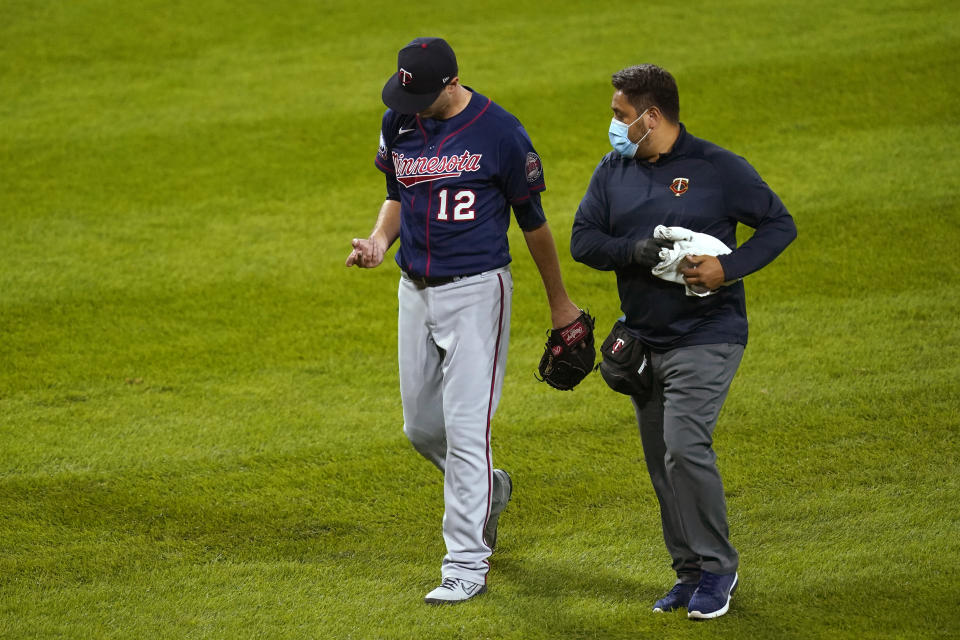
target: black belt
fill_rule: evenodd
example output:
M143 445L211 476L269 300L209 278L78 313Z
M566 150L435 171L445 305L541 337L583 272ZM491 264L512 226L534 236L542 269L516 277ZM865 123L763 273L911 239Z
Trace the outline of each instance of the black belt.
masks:
M467 276L454 276L432 277L427 277L413 276L403 271L403 277L408 280L420 289L448 284L461 279Z

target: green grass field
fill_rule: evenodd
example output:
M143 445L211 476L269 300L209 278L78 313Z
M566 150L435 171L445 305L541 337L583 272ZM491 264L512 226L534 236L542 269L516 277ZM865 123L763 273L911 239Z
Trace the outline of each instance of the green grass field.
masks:
M960 273L953 252L960 242L960 79L960 5L930 1L696 2L675 6L555 2L539 10L518 3L240 2L2 0L0 15L0 638L960 638ZM342 267L351 238L369 232L384 192L373 162L382 107L379 95L400 47L417 35L444 35L458 52L463 82L494 98L524 122L544 161L548 188L544 198L570 294L607 328L618 314L613 277L572 262L568 249L571 220L593 169L607 149L611 72L636 62L656 62L673 71L681 87L681 118L692 132L748 157L797 219L800 237L773 265L747 279L752 339L718 426L716 442L743 579L729 615L703 625L649 611L672 579L630 405L593 375L571 394L552 391L532 378L550 317L534 266L515 227L513 332L504 398L494 426L495 462L513 473L517 492L503 518L486 597L458 608L429 608L420 599L440 579L442 480L402 435L396 364L396 267L363 272Z

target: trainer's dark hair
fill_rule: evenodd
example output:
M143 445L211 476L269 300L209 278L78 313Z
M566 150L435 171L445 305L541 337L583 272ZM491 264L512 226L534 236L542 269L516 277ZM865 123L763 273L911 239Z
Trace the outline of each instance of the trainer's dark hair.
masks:
M612 86L623 93L639 113L653 106L657 107L669 121L675 123L679 123L679 97L676 81L670 73L661 67L651 64L643 64L622 69L612 75Z

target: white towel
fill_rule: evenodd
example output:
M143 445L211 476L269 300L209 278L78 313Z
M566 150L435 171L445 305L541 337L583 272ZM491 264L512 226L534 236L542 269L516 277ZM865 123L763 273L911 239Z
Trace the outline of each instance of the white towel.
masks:
M665 280L685 285L687 296L704 297L716 293L701 285L687 285L680 270L688 265L685 261L686 256L697 255L708 255L715 256L731 253L731 249L719 239L711 235L692 231L682 227L668 227L659 224L654 231L654 238L674 242L673 249L665 248L660 250L659 256L661 260L652 270L653 275Z

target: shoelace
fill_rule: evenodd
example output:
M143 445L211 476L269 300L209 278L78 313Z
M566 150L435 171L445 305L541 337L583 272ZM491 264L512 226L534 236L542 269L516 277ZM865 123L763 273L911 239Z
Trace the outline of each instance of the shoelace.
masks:
M456 589L458 583L457 579L448 577L443 579L441 584L441 588L445 588L452 591Z

